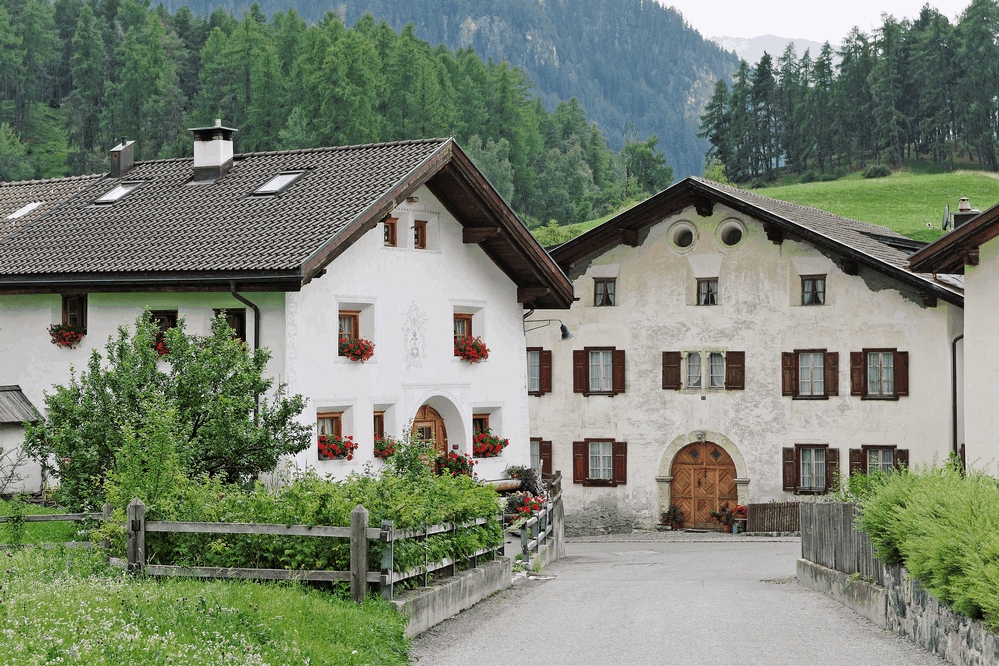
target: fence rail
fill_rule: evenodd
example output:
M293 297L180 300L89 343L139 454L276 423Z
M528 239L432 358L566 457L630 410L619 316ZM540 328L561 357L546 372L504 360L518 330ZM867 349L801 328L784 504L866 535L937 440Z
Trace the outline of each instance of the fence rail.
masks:
M879 585L884 585L886 571L885 566L875 558L873 547L867 535L854 527L860 511L855 504L839 502L819 503L801 503L800 512L802 558L828 568L848 574L858 574L866 579Z
M799 507L800 502L767 502L769 503L747 504L747 532L796 532L800 530Z

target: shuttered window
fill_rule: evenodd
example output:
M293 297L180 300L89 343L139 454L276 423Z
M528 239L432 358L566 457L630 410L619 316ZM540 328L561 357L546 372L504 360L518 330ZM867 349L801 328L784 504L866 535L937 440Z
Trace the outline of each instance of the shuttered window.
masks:
M662 388L665 390L678 390L682 388L681 373L682 357L681 352L663 352L662 356L663 370Z
M725 388L728 390L745 390L745 352L739 351L728 351L725 356Z
M573 351L573 388L574 392L586 395L614 395L625 392L625 351L612 348L588 348Z
M725 362L724 357L721 353L713 352L708 355L709 359L709 388L724 388L725 366Z
M909 454L908 449L901 449L894 446L864 446L858 449L850 449L850 474L879 472L890 473L897 469L908 467L909 461Z
M687 355L687 379L686 388L702 388L702 357L700 352L689 352Z
M866 349L861 352L851 352L851 394L866 399L894 400L909 395L909 357L907 352L890 349Z
M805 396L825 396L824 361L824 353L817 353L803 352L798 354L798 364L799 368L798 375L799 388L798 395Z
M539 348L527 348L528 372L528 394L536 396L541 396L552 391L552 351Z
M627 443L611 440L587 439L573 443L573 482L585 485L615 486L627 484Z
M552 442L535 437L530 439L531 449L531 466L540 473L542 477L548 477L552 475Z
M398 218L389 218L384 221L383 236L383 242L386 247L397 247L397 230Z
M87 320L87 295L83 294L84 295L62 296L62 324L66 326L71 326L79 328L86 332Z
M612 392L613 371L613 353L611 350L589 351L589 389L590 393L608 393Z
M798 494L824 494L830 491L833 487L839 467L839 450L830 448L826 445L799 444L792 447L784 447L782 457L783 479L783 489Z
M782 353L782 395L790 396L796 399L826 399L830 396L838 396L838 375L839 357L838 352L830 352L820 349L797 350Z
M662 357L663 369L662 388L667 390L700 389L705 386L712 389L745 390L745 351L713 352L675 352L664 352Z

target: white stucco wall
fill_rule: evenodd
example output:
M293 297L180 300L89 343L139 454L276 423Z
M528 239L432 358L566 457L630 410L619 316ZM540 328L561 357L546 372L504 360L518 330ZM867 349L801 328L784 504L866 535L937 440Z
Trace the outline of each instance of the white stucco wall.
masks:
M717 204L711 218L701 218L690 208L643 231L637 249L619 244L576 264L571 271L578 300L568 312L537 312L535 319L561 318L576 336L560 343L556 325L528 333L528 344L553 350L553 393L529 398L532 436L553 441L553 465L564 472L567 520L577 529L601 530L653 525L658 519L662 497L656 477L669 475L673 455L699 431L730 450L741 478L740 501L757 502L794 497L782 490L781 449L799 444L825 444L840 450L841 469L848 468L849 449L872 444L908 448L912 465L945 459L950 448L950 340L961 332L961 310L941 301L936 308L924 308L917 293L865 268L856 276L848 276L829 258L808 244L786 239L781 246L768 241L760 223ZM662 351L745 351L746 390L662 390ZM909 351L911 396L894 401L872 401L850 396L850 353L868 347ZM820 349L839 352L839 396L820 401L795 400L781 395L781 351ZM572 442L586 438L611 438L628 443L628 483L617 487L586 487L572 483ZM613 346L627 351L625 394L585 397L572 391L572 350L589 346ZM824 306L800 306L800 275L827 274L827 300ZM593 308L593 278L617 275L617 306ZM681 219L696 227L697 239L688 251L678 251L669 244L667 230ZM717 241L718 226L730 217L741 220L747 231L742 243L732 250ZM696 277L719 277L720 305L695 306Z
M966 461L969 466L988 471L993 474L999 473L999 374L999 273L999 239L993 239L979 247L979 266L965 266L965 299L967 312L964 345L966 363L965 378L965 393L966 399L965 424Z
M423 404L428 403L443 415L450 445L458 444L461 451L471 453L472 413L489 413L492 432L511 441L501 457L480 460L477 471L481 479L496 479L507 465L526 465L530 463L526 386L526 356L522 306L517 303L516 286L477 245L462 243L462 227L425 187L414 193L419 202L402 204L391 214L398 219L398 246L394 248L383 246L383 226L378 224L329 265L325 275L311 282L299 293L287 294L287 361L289 390L310 398L304 422L314 423L317 412L343 411L343 435L350 435L360 444L353 460L320 461L315 443L295 459L297 464L340 477L383 462L373 457L373 411L385 410L385 435L400 436ZM360 336L375 343L374 357L362 364L337 355L338 310L360 310ZM490 351L488 360L472 365L453 356L453 316L455 312L473 312L473 335L482 337ZM413 249L412 220L428 220L428 249Z
M3 495L10 495L22 492L36 493L41 491L43 482L41 464L29 459L16 470L16 474L22 478L20 482L11 482L3 491ZM6 474L24 439L24 426L15 424L0 424L0 453L12 454L3 461L4 468L0 472Z

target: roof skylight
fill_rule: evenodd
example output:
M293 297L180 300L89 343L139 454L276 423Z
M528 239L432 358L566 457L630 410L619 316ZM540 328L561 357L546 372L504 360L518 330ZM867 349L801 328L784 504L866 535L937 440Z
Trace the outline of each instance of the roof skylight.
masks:
M100 197L94 202L97 204L112 204L118 201L130 192L140 186L142 182L125 182L118 185Z
M304 172L301 171L297 172L287 172L281 173L273 177L258 188L252 193L255 195L269 195L276 194L282 191L302 176Z
M20 208L6 217L8 220L20 218L46 203L45 202L38 201L40 202L31 202Z

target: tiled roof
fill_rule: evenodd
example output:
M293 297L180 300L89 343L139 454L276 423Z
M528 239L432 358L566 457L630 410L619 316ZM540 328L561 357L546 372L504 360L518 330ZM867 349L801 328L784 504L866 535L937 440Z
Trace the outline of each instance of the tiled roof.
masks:
M59 204L101 179L102 175L91 175L78 177L14 182L0 182L0 239L17 228L30 223L43 215ZM41 204L14 218L9 217L15 215L25 207L33 204Z
M0 424L19 424L25 421L32 422L39 420L40 416L37 410L23 393L18 385L10 385L8 386L0 386Z
M0 240L0 275L193 271L228 271L297 270L316 252L447 143L446 138L352 147L236 155L229 173L215 183L191 186L192 162L191 158L138 162L120 181L137 181L143 184L113 205L95 206L92 202L121 182L111 178L79 180L90 188L46 215L36 215ZM299 169L307 172L285 191L273 196L250 196L251 192L279 172ZM16 205L7 203L0 188L0 211Z

